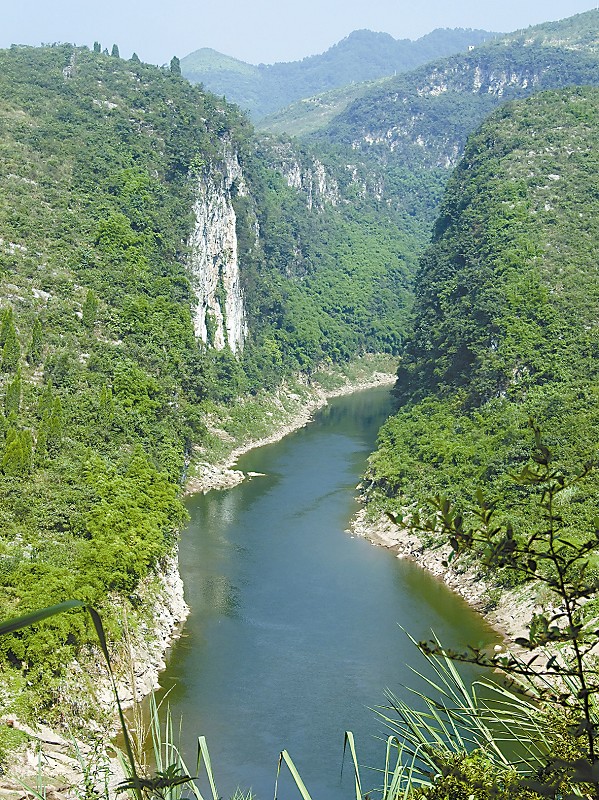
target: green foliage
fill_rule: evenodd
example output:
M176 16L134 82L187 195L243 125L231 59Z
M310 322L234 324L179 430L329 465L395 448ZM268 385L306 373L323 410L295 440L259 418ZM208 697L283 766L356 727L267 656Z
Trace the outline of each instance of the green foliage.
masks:
M3 310L0 326L0 346L4 347L10 331L14 329L14 315L12 306L9 306Z
M258 119L293 102L334 88L376 79L412 69L430 60L465 50L471 45L480 43L495 36L487 31L467 29L438 29L415 41L394 39L388 34L362 30L355 31L322 54L311 56L298 61L254 66L206 48L194 52L181 59L183 74L190 81L202 84L218 95L223 95L250 112L253 118Z
M42 360L44 339L43 336L43 327L40 320L37 316L34 321L30 343L27 352L27 361L34 366L39 364Z
M1 368L2 372L16 372L19 366L21 354L20 344L17 335L14 323L11 317L7 327L5 339L2 351L2 357Z
M454 166L470 133L477 128L490 111L508 100L525 97L541 90L578 85L596 85L599 78L595 54L598 12L594 9L586 13L557 23L551 36L547 36L542 25L528 28L522 35L509 34L448 58L437 58L410 72L388 80L366 92L330 123L323 133L324 138L353 145L384 163L408 163L419 169L423 166ZM572 26L572 20L580 22Z
M419 644L425 653L444 654L452 659L500 669L520 692L524 689L544 707L552 706L567 727L568 735L577 743L573 753L565 755L561 744L549 743L545 767L536 779L529 779L522 785L548 796L599 796L598 705L599 681L595 652L599 635L593 613L588 611L587 602L596 595L597 585L590 568L599 536L599 519L594 520L589 530L581 530L575 539L564 524L561 499L586 480L596 467L593 463L583 464L573 475L567 475L553 462L552 453L543 440L539 429L533 425L535 447L532 456L533 465L524 467L514 480L531 490L538 508L536 524L521 529L510 521L503 523L496 518L496 503L486 501L480 491L477 506L462 513L445 498L437 497L433 503L435 515L427 520L414 513L408 523L413 529L439 533L447 538L456 557L475 548L484 565L490 569L507 568L546 586L550 596L545 608L535 614L529 624L529 636L516 639L515 644L533 652L530 657L521 658L509 652L491 655L472 647L469 653L444 652L437 642Z
M454 491L460 508L485 484L501 515L512 490L504 476L527 462L530 442L527 420L533 416L547 433L548 446L560 453L564 470L594 457L599 431L594 321L598 312L595 237L599 216L595 187L594 128L599 120L599 94L594 88L540 94L497 111L470 140L463 160L449 184L431 246L422 259L415 287L414 327L398 372L397 392L403 407L381 430L378 452L371 458L371 492L379 507L392 511L411 504L421 507L427 497ZM585 485L577 487L571 498L563 498L565 522L574 533L592 519L598 483L595 475ZM520 508L522 525L530 512Z
M243 128L243 120L221 103L154 68L74 47L63 45L46 48L18 48L0 52L2 142L0 148L2 196L11 200L0 204L0 253L4 302L1 325L3 415L0 426L1 570L2 600L0 610L6 617L16 605L23 611L76 594L106 607L107 624L118 629L115 611L104 599L111 589L130 595L140 579L157 570L160 559L173 548L176 529L185 517L178 496L181 472L194 436L201 437L203 426L187 424L196 395L181 386L193 378L210 391L191 324L192 297L182 244L192 231L193 186L187 180L187 166L200 153L218 160L219 137ZM51 704L64 666L90 639L90 631L67 618L57 626L4 638L3 660L25 671L44 703ZM27 343L27 360L21 363L21 339ZM92 464L95 479L85 478Z
M415 234L414 248L418 256L426 245L450 172L459 162L468 138L492 111L509 100L526 97L541 90L578 85L599 85L599 75L595 48L598 12L593 10L556 24L548 33L540 26L484 44L462 54L436 60L411 72L387 79L363 92L321 130L310 137L310 142L332 157L339 158L350 174L363 173L371 177L356 189L378 198L402 232ZM309 109L318 111L318 103L308 103ZM300 119L293 118L293 125L302 124Z
M27 430L19 430L11 426L7 432L0 464L0 468L5 476L16 478L20 478L29 475L32 469L33 451L33 445L31 432Z
M82 321L85 327L92 330L96 321L98 306L98 299L94 292L90 289L87 293L85 300L82 307Z
M7 384L4 405L6 417L16 419L19 413L21 401L21 395L22 391L21 386L21 375L19 371L14 379L9 383Z

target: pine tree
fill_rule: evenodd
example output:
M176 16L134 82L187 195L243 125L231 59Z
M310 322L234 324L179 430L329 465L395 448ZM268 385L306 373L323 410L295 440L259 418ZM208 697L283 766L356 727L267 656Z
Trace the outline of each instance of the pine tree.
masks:
M170 63L170 73L177 76L181 76L181 70L179 57L173 56Z
M14 418L19 414L21 399L21 375L19 369L13 381L8 384L5 397L5 413L8 418Z
M99 398L98 415L98 420L101 426L106 426L110 424L114 415L114 408L112 392L111 388L104 385L101 389Z
M6 341L10 327L14 325L13 314L13 310L10 306L2 311L2 315L0 325L0 347L3 347Z
M51 412L46 419L46 444L47 452L52 456L56 456L62 444L63 424L63 413L60 398L56 397L53 403Z
M48 416L51 412L54 401L54 394L52 380L50 379L44 388L38 402L38 413L41 419Z
M120 57L119 50L118 46L115 44L113 44L111 54L114 57L118 58Z
M20 345L16 333L12 316L8 325L8 330L2 352L2 357L1 370L4 372L16 372L19 365L21 354Z
M37 433L35 447L35 462L36 466L43 466L45 463L48 455L47 448L47 437L45 427L41 425Z
M87 293L85 300L82 307L82 320L85 327L92 329L96 321L98 305L98 300L94 292L90 289Z
M20 431L15 428L10 428L7 434L4 449L0 463L0 467L3 473L10 477L20 477L29 474L32 468L33 446L31 434L29 431Z
M101 46L100 42L96 41L94 41L93 50L94 53L100 53L101 51Z
M41 360L43 348L43 329L40 320L36 318L32 331L32 335L27 354L27 360L30 364L35 365L39 364Z
M140 60L136 52L133 52L133 53L130 60L135 63L140 63Z

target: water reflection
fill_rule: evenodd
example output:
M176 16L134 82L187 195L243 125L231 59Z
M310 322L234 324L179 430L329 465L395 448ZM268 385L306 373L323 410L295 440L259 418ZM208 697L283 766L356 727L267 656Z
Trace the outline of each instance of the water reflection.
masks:
M428 639L432 628L449 646L492 641L493 635L463 603L417 567L344 532L356 507L355 489L379 428L390 407L388 392L377 390L334 401L310 426L276 444L252 452L239 462L240 469L267 474L227 491L189 499L192 520L181 542L181 568L191 609L185 637L175 647L162 685L174 687L169 699L175 715L183 715L183 750L192 755L198 733L207 735L221 795L231 795L238 783L264 797L272 793L277 755L282 748L289 749L314 797L343 800L351 793L351 773L341 786L338 780L344 730L354 730L364 763L381 764L382 749L374 737L385 732L370 708L383 704L385 687L401 694L401 686L416 682L409 665L421 664L416 650L398 626L400 622L415 639Z

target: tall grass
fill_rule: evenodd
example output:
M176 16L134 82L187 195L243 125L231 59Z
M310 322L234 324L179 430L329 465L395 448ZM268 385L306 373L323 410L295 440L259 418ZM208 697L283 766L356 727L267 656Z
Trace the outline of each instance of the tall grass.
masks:
M391 733L385 741L385 759L377 792L382 800L408 800L417 789L433 786L449 757L475 750L481 751L498 772L515 770L524 775L533 773L545 764L552 745L537 704L494 681L476 681L471 687L467 685L449 657L423 653L428 665L428 673L413 671L428 688L424 691L409 689L419 709L391 692L386 692L388 705L377 712ZM170 711L167 705L161 722L160 708L151 696L148 730L132 738L120 702L102 622L96 611L77 600L71 600L26 616L0 623L0 636L74 609L85 609L91 616L110 677L120 720L123 748L120 758L126 778L116 792L128 794L132 800L179 800L183 797L193 800L220 800L205 736L198 736L193 776L181 754ZM288 771L302 800L313 800L289 753L283 749L279 755L274 784L274 796L277 800L282 769ZM365 796L354 735L348 731L345 735L343 753L348 755L353 770L355 799L360 800ZM82 762L82 773L86 778L80 796L110 800L108 786L92 786L89 766ZM141 755L146 738L151 742L151 772ZM40 800L44 800L42 774L32 794ZM252 800L252 793L237 789L233 800ZM516 760L511 750L516 730L521 754ZM199 777L208 786L204 792L199 788Z

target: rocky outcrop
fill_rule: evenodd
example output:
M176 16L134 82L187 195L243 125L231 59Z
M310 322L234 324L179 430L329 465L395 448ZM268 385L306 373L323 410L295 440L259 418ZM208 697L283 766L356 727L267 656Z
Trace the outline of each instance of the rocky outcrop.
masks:
M399 153L409 153L431 166L449 169L454 168L462 155L465 141L471 127L463 125L458 114L455 120L446 106L462 109L466 117L473 116L473 126L488 113L491 108L508 99L527 95L541 88L544 75L542 68L529 65L514 67L507 61L490 59L488 54L497 52L489 49L449 60L442 65L436 65L415 75L412 82L401 86L397 91L390 91L385 99L388 109L387 115L377 114L372 124L367 120L359 135L350 143L354 150L373 147ZM478 100L468 100L473 96L479 96ZM438 119L443 119L443 124L439 125Z
M264 138L271 167L281 174L289 187L294 188L305 196L308 209L322 209L327 204L334 206L338 205L341 201L340 189L337 181L327 170L325 166L318 158L301 153L289 142L282 142Z
M298 160L289 160L281 164L281 171L289 186L298 190L305 194L307 205L310 210L314 207L321 208L327 203L334 206L338 204L340 199L338 185L335 179L328 175L323 163L315 158L308 164L303 164Z
M101 791L108 780L111 796L116 795L116 785L125 778L118 760L107 743L119 730L113 692L101 654L97 650L83 659L70 665L68 680L64 687L64 704L70 706L72 713L81 715L81 731L76 735L69 729L67 733L54 730L43 724L33 727L26 725L15 716L2 719L0 723L21 730L28 738L28 744L15 755L5 781L0 776L0 797L4 800L23 800L23 783L36 787L41 772L44 782L44 793L47 798L61 800L80 797L84 782L88 780ZM183 585L178 568L177 551L162 563L159 572L140 586L137 592L139 604L145 610L144 619L134 626L125 625L124 641L117 643L113 666L119 676L118 689L120 701L126 708L159 687L158 675L165 667L165 656L174 639L178 637L189 610L183 595ZM105 715L106 725L91 717L87 719L86 709L89 704L100 707Z
M130 681L122 683L119 687L119 693L122 701L127 704L140 699L159 687L159 674L165 667L165 656L174 639L178 638L183 624L189 613L189 609L184 599L183 583L178 569L178 555L176 551L164 562L160 571L152 580L152 584L142 588L140 595L143 599L146 594L150 600L150 611L147 617L148 621L141 623L138 636L132 642L131 655L133 670L133 686Z
M236 354L242 350L247 331L247 326L240 272L236 226L236 216L233 204L234 195L247 196L247 187L238 158L230 143L224 142L223 160L219 166L211 165L198 180L196 198L194 205L195 224L190 243L190 266L197 302L194 311L194 328L197 338L219 350L227 346Z

